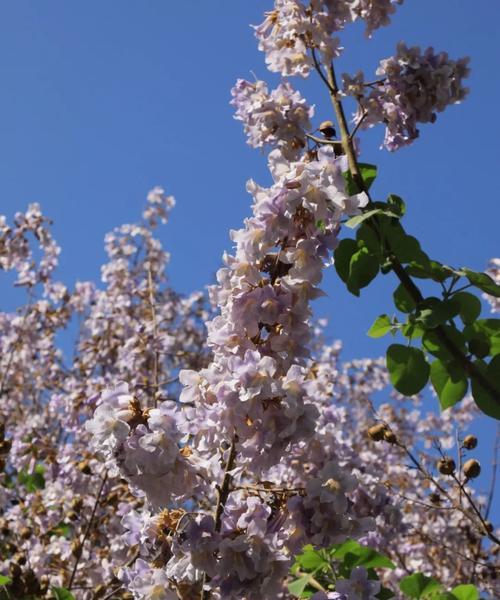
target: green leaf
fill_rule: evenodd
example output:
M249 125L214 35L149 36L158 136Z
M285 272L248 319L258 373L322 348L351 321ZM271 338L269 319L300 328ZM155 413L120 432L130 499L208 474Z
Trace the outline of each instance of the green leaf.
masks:
M0 575L0 586L3 586L8 585L13 582L11 578L4 575Z
M466 394L468 387L468 380L462 368L455 363L444 363L438 359L431 364L430 373L430 377L431 381L440 401L441 409L444 410L452 406L461 400Z
M377 175L377 166L372 164L364 163L359 163L359 168L363 181L367 190L370 188Z
M409 263L417 259L420 255L422 251L421 250L420 244L417 239L412 236L406 235L402 235L395 240L391 245L392 252L397 256L401 263Z
M399 196L394 194L390 194L387 201L393 211L397 213L401 217L405 215L406 211L406 206L404 200Z
M426 576L421 573L415 573L402 579L399 586L401 591L410 598L421 599L426 598L439 590L440 586L439 582L432 578Z
M479 593L476 587L472 584L466 584L457 586L451 590L451 594L458 600L479 600Z
M337 273L344 283L347 283L349 278L349 267L352 256L358 251L358 246L355 240L351 239L343 239L334 251L334 263Z
M460 311L460 304L452 300L441 300L435 297L430 297L418 304L417 311L416 320L421 322L426 329L432 329L440 325L444 324L449 320L453 319Z
M25 486L27 491L30 493L36 492L34 491L45 488L45 481L44 474L45 470L42 464L37 464L34 469L32 473L28 473L25 471L20 471L18 475L18 480L20 484Z
M380 591L377 593L375 597L380 600L389 600L395 596L395 594L393 591L386 587L381 587Z
M54 595L55 600L75 600L75 598L72 593L65 588L53 587L52 586L52 591Z
M309 584L312 576L311 574L307 574L295 580L288 584L288 588L290 593L294 596L299 598L303 598L307 597L305 594L305 589Z
M304 548L302 553L296 556L296 562L302 570L308 571L312 571L321 567L328 565L328 563L324 556L319 552L314 549L312 545L308 545L304 547Z
M356 233L356 238L358 242L358 247L366 246L370 252L372 254L378 257L380 261L382 256L383 250L381 246L381 242L376 232L366 223L361 225L358 229Z
M466 292L459 292L453 295L453 299L459 303L460 307L460 317L464 324L466 325L473 323L479 316L481 312L481 302L477 296Z
M404 286L401 283L396 289L393 294L394 304L401 312L405 313L409 313L413 311L416 305Z
M472 388L472 395L480 410L489 416L500 420L500 403L478 382L476 378L471 378ZM497 392L497 397L500 396L500 354L496 354L487 366L483 361L474 361L475 365L491 384Z
M348 228L354 228L373 216L382 212L380 209L373 209L350 218L345 224Z
M359 290L369 284L377 274L379 270L379 262L376 257L369 253L369 251L366 247L362 247L352 255L349 265L349 278L347 284L349 291L355 295L359 295Z
M472 324L473 330L484 334L489 338L491 356L500 353L500 319L489 318L491 319L481 319ZM470 326L465 329L468 331Z
M422 325L413 321L411 315L408 322L404 324L401 330L404 336L410 339L416 339L422 337L425 332L425 330Z
M374 568L385 568L394 569L395 565L387 557L370 547L362 545L351 538L340 544L334 545L330 551L330 556L337 560L343 560L348 562L351 569L357 566L363 566L367 569Z
M478 358L483 358L487 357L490 353L490 340L486 335L481 332L476 332L468 341L469 351L473 354Z
M430 371L430 367L425 358L424 354L420 349L408 347L400 344L392 344L387 350L386 360L391 382L398 392L407 396L411 396L418 393L424 387L428 380Z
M367 335L373 338L377 338L382 337L389 333L393 327L393 325L389 316L385 314L378 316L377 318L368 331Z
M495 297L500 297L500 285L497 285L491 277L485 273L476 272L469 269L464 268L463 270L466 276L470 283L484 292L491 295Z
M424 335L422 339L422 344L427 351L440 359L446 361L451 361L455 359L455 357L441 339L441 338L435 330L428 330ZM445 333L447 338L452 342L458 350L465 354L466 351L465 338L456 328L449 325L442 325L441 330Z

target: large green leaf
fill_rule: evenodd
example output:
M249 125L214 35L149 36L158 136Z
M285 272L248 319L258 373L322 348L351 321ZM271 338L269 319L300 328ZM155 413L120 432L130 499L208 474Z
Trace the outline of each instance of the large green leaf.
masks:
M356 241L352 239L343 239L334 251L334 263L337 273L342 280L347 284L349 277L349 268L351 259L354 253L356 253L358 249L358 245Z
M454 405L464 397L467 391L468 385L468 380L462 368L454 363L444 363L438 359L431 364L430 375L431 381L440 401L441 408L444 410Z
M472 378L472 394L477 405L487 415L496 419L500 419L500 403L492 395L492 394L479 383L476 378ZM500 354L497 354L487 366L483 361L475 361L475 365L479 370L487 379L496 390L497 398L500 396Z
M9 585L12 581L12 579L10 577L3 575L0 574L0 586L2 586Z
M456 587L451 590L451 594L458 600L479 600L479 594L478 590L474 585L470 584L463 584L465 585L460 585Z
M479 316L481 312L481 302L478 297L467 292L459 292L453 295L453 299L459 303L460 307L459 315L465 326L466 325L473 323Z
M294 596L298 598L306 598L311 596L313 594L307 594L305 591L311 580L312 576L311 574L306 574L288 584L288 588L290 593Z
M393 294L394 303L397 309L404 313L410 313L415 309L416 305L414 301L402 283L396 289Z
M466 276L470 283L484 292L491 295L496 297L500 297L500 285L496 284L492 278L485 273L480 272L476 272L469 269L463 269Z
M440 587L439 582L432 578L426 576L421 573L415 573L402 579L399 587L404 594L410 598L419 599L427 598L438 591Z
M424 354L420 349L409 347L399 344L394 344L388 347L386 358L391 382L398 392L407 396L411 396L420 392L427 382L429 377L430 367L425 358Z
M351 256L349 267L349 276L347 284L349 291L355 295L359 295L359 290L369 284L377 274L379 270L379 260L373 255L372 255L366 247L362 247Z

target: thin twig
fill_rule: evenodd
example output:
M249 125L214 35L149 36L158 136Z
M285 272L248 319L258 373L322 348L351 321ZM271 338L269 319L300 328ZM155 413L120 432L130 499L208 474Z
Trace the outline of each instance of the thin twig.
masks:
M218 497L214 516L215 524L215 531L220 533L222 515L226 502L230 492L230 487L232 479L231 472L234 466L236 455L236 434L232 440L225 468L223 480L221 485L218 489ZM208 580L208 577L205 571L203 576L200 600L207 600L210 596L210 591L205 589L205 585Z
M159 359L158 349L156 348L158 335L158 329L156 316L154 290L152 275L150 266L148 268L148 283L149 301L153 325L153 344L154 348L153 367L153 399L154 407L157 408L159 384L158 381Z
M485 513L486 519L489 517L490 509L491 511L496 485L496 480L498 464L498 451L500 447L500 422L497 426L495 440L493 449L492 470L491 480L490 485Z
M72 571L68 586L68 591L71 591L74 580L79 562L82 555L84 544L87 539L92 527L94 518L99 504L101 495L102 493L108 477L108 474L106 470L104 477L102 479L88 523L82 538L75 550L76 554L75 562Z

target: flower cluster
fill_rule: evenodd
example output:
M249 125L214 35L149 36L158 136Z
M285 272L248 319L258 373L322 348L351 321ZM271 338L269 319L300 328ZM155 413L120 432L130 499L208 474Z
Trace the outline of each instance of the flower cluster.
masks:
M366 23L366 32L369 37L375 29L390 23L390 17L395 11L395 4L401 4L403 0L313 0L307 4L300 0L275 0L274 9L266 14L266 20L254 29L259 42L259 47L266 55L266 64L271 71L278 72L285 76L298 75L306 77L314 66L313 50L318 53L317 58L327 64L341 53L340 39L335 35L348 24L363 19Z
M260 148L266 145L279 147L286 159L292 160L297 158L306 144L305 132L311 128L310 120L314 112L312 107L308 107L305 101L298 92L293 90L292 86L287 82L280 84L276 89L269 93L267 86L264 81L249 82L245 80L238 80L232 91L233 99L231 103L236 109L235 118L243 122L249 145L255 148Z
M397 53L390 58L382 60L376 74L379 80L365 84L363 73L359 72L353 77L344 74L344 93L356 98L359 107L354 121L366 129L382 122L386 127L384 145L387 149L393 151L413 142L419 136L418 123L434 123L437 117L436 113L444 111L447 106L463 101L469 89L464 87L463 80L469 73L468 65L469 59L463 58L455 61L449 58L446 52L435 53L434 48L428 48L422 53L419 47L407 47L402 41L397 48Z

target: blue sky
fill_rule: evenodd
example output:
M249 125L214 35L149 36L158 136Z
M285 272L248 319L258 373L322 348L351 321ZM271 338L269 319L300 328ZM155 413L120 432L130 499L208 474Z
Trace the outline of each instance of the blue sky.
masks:
M240 124L232 119L229 91L237 77L268 79L273 85L279 79L267 72L248 24L259 23L272 0L117 1L18 0L0 3L0 212L10 215L36 200L53 220L55 237L62 246L60 278L68 283L99 277L104 234L116 225L138 219L148 189L162 184L179 202L161 238L173 257L169 271L174 286L185 293L211 283L223 251L230 248L228 229L238 227L249 212L250 199L244 190L247 178L267 183L266 157L246 145ZM375 129L362 141L363 161L378 163L380 174L373 191L383 199L389 192L401 195L408 204L407 229L419 238L429 255L452 265L483 269L490 257L499 255L497 178L500 168L500 121L496 113L500 87L496 73L500 51L500 3L457 0L418 0L399 7L393 26L377 31L370 42L364 39L360 28L354 27L342 37L346 50L337 70L353 72L361 68L372 74L380 59L392 54L398 40L447 50L453 58L471 55L470 97L461 105L452 107L438 117L436 125L421 127L421 140L394 155L378 149L383 131ZM385 350L385 341L372 341L364 334L377 315L391 310L392 278L381 278L355 300L330 272L325 281L328 297L318 304L318 315L330 318L330 334L343 340L347 357L376 356ZM325 90L314 80L294 82L317 107L317 121L331 117ZM2 279L0 286L4 307L10 309L14 299ZM482 423L489 442L492 434L492 423Z

